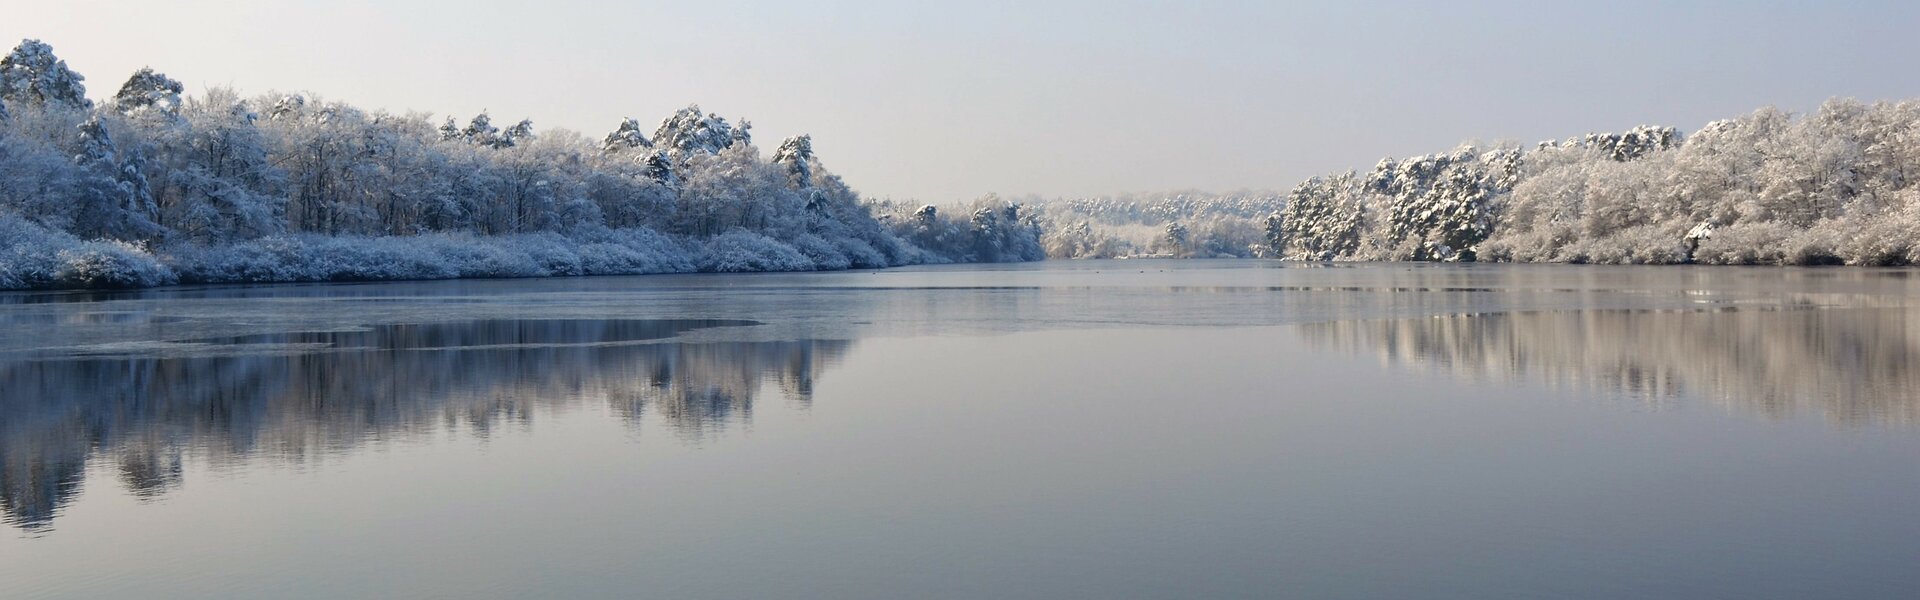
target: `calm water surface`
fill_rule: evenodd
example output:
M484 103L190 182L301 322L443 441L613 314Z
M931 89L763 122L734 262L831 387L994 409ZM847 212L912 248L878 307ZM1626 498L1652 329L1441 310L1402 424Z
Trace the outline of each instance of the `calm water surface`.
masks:
M1870 598L1920 595L1920 281L1913 270L1280 264L1250 261L1100 261L872 272L191 288L125 293L0 294L0 597L299 597L1019 598Z

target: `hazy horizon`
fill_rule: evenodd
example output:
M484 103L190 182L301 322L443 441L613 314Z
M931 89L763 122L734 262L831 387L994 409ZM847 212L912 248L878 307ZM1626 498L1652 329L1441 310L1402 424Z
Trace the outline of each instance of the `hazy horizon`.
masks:
M1920 20L1920 7L1887 3L1698 3L1678 8L1637 2L1575 7L1483 2L1467 6L1223 3L1162 7L1147 3L980 3L913 6L841 1L815 6L742 3L611 6L565 1L523 6L505 1L437 6L427 2L259 2L233 8L199 0L168 5L81 1L55 5L3 0L0 44L41 38L87 80L89 96L101 100L146 64L185 83L191 94L226 85L245 93L310 92L367 108L466 117L485 109L501 120L533 119L539 131L565 127L598 138L629 116L651 125L688 103L751 123L763 152L787 135L809 132L824 163L869 197L944 202L987 194L1076 196L1183 189L1289 188L1313 174L1371 166L1378 158L1441 151L1468 139L1534 141L1653 123L1686 129L1769 105L1804 113L1832 96L1884 101L1920 95L1920 81L1888 75L1920 46L1904 29Z

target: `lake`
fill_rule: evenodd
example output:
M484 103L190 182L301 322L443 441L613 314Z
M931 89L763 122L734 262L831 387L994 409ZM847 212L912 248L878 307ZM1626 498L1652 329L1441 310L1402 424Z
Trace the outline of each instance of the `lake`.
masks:
M0 293L0 597L287 598L383 597L936 598L1711 598L1912 597L1920 584L1920 270L1370 264L1133 260L938 267L861 272L202 287L137 292Z

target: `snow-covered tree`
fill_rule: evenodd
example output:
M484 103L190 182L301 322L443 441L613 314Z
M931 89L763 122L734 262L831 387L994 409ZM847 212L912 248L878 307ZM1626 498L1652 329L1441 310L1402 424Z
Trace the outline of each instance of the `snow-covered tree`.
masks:
M123 114L134 114L152 112L170 116L175 115L179 108L184 87L181 83L155 71L148 67L143 67L129 78L115 95L113 101L114 109Z
M186 239L205 243L237 240L282 232L287 226L285 219L284 172L272 164L269 142L257 125L260 117L228 89L215 89L203 97L190 99L182 105L181 116L186 126L164 129L159 139L161 168L157 198L161 209L162 223Z
M1274 251L1284 257L1317 260L1352 257L1360 248L1362 243L1365 205L1354 173L1350 171L1333 177L1316 177L1300 184L1289 194L1284 209L1267 219L1269 243L1274 245Z
M811 185L814 157L810 135L802 135L789 137L781 143L774 153L772 161L781 166L787 171L789 179L796 187L805 188Z
M605 137L601 145L603 152L617 152L630 149L643 148L651 148L655 145L645 135L638 120L631 118L625 118L616 130Z
M493 147L512 147L532 140L534 136L532 120L524 119L504 131L495 143Z
M104 237L123 240L145 239L159 235L161 229L154 221L157 216L157 208L143 170L143 161L136 152L122 152L102 119L93 116L79 126L79 151L72 160L82 170L71 203L71 231L86 237Z
M0 100L24 105L49 106L75 110L91 109L93 103L85 97L84 77L68 68L65 62L54 55L52 47L36 39L25 39L5 57L0 59Z
M716 154L725 149L736 144L746 145L751 143L750 124L743 121L737 128L717 114L702 113L698 105L689 105L662 122L654 135L654 143L670 152L677 159L697 154Z

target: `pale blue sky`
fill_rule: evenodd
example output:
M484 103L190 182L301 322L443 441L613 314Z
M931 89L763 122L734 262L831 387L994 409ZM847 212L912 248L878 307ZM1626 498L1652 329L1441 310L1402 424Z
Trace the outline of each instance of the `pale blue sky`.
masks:
M749 118L763 149L790 133L811 133L826 164L868 195L944 202L986 193L1072 195L1185 188L1287 188L1312 174L1371 165L1380 158L1445 150L1466 139L1540 140L1656 122L1690 129L1769 104L1805 112L1832 95L1877 100L1920 96L1920 3L1880 2L1449 2L1445 3L1117 2L667 2L545 1L111 2L88 0L0 0L0 40L40 37L86 77L93 97L108 96L132 70L148 64L197 90L227 84L248 93L309 90L366 107L468 115L486 107L499 119L533 118L539 127L567 127L598 138L628 115L652 124L689 101L732 118Z

